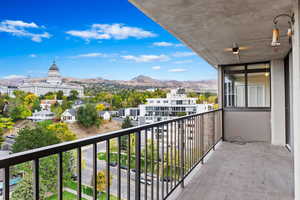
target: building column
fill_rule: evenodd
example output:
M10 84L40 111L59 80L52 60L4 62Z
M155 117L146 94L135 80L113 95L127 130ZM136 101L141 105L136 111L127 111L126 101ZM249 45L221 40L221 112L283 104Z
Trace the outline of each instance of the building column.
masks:
M217 67L218 75L218 84L217 82L218 86L217 84L218 88L218 100L219 108L222 108L223 102L223 86L222 79L223 81L222 72L222 67L220 66L215 66Z
M272 106L271 113L271 143L274 145L282 145L282 146L286 145L285 116L285 94L285 88L284 63L283 59L279 59L275 60L272 60L271 63L271 106Z
M300 122L300 67L300 0L293 0L293 9L295 16L294 32L293 41L293 53L292 51L293 57L293 89L292 87L293 93L293 117L294 121L293 125L294 137L294 170L295 196L295 200L300 200Z

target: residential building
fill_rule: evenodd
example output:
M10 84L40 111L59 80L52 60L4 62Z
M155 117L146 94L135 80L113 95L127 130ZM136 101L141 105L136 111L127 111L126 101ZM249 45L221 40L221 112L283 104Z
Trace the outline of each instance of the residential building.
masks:
M0 94L5 94L11 97L14 97L14 91L19 89L17 88L19 87L13 86L0 86Z
M44 110L51 110L51 106L57 104L55 103L62 104L62 100L51 100L43 99L45 100L41 100L40 105L41 109Z
M109 111L101 111L100 113L99 111L99 116L103 118L103 120L106 120L107 121L111 119L111 115Z
M55 114L52 112L48 110L44 110L40 111L35 111L32 115L32 116L26 118L29 120L31 120L35 122L43 121L48 120L53 120L55 118Z
M148 98L146 104L139 105L140 115L139 120L139 124L147 123L147 124L156 122L166 120L172 119L180 116L189 115L202 112L205 112L213 109L213 104L196 104L197 98L193 98L187 97L184 89L173 89L168 93L166 98Z
M58 66L54 62L50 67L48 71L48 76L46 81L38 82L28 82L26 81L18 86L18 90L21 90L27 92L33 93L39 96L47 94L49 92L56 92L61 91L63 92L65 96L69 96L72 90L78 91L79 97L83 97L84 95L84 88L81 86L77 84L64 83L60 74Z
M62 113L61 117L61 121L64 122L73 123L77 121L76 114L77 113L76 109L72 108L71 109L67 109Z
M129 107L131 108L127 108L121 109L119 111L119 116L123 118L129 117L132 120L138 120L138 118L140 115L140 109L137 107Z

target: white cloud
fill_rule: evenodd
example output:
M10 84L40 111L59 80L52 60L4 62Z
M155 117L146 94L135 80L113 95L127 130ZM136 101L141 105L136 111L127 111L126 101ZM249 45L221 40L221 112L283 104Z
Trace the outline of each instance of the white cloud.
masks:
M180 61L175 61L174 64L182 64L191 63L194 61L192 60L182 60Z
M4 76L3 79L17 79L26 78L26 76L21 75L17 75L13 74L13 75Z
M155 46L164 47L168 47L172 46L179 47L184 46L182 44L178 44L167 42L161 41L163 42L154 42L153 45Z
M168 70L170 72L185 72L188 70L181 68L176 68Z
M194 52L176 52L173 54L171 54L175 57L186 57L198 55Z
M30 54L29 57L34 58L38 57L37 56L36 54Z
M0 32L5 32L14 36L23 37L27 37L31 38L32 41L36 42L40 42L45 38L49 38L52 36L47 32L41 32L40 29L44 29L46 27L42 26L39 26L33 22L29 23L19 20L5 20L0 22Z
M166 55L162 54L160 55L145 55L135 56L131 55L121 56L123 59L128 60L132 60L136 62L150 62L159 61L161 62L170 60L170 58Z
M140 39L143 38L155 37L157 35L153 33L152 32L141 29L142 28L126 26L122 24L93 24L90 29L86 30L71 30L66 32L67 34L81 38L87 40L96 39L94 40L115 39L119 40L124 39L131 37Z
M21 27L34 28L38 28L38 27L34 22L28 23L24 22L20 20L6 20L4 21L3 22L3 23L9 25L17 27Z
M94 53L81 54L74 56L70 57L73 58L85 58L100 57L109 57L109 55L107 54L96 52Z
M161 66L153 66L152 69L155 70L160 70L161 68Z

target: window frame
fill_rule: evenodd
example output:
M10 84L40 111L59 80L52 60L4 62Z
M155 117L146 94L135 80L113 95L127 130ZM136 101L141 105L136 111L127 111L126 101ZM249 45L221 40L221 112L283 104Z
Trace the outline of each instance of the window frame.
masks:
M272 78L271 75L271 62L269 61L263 61L265 62L245 63L232 64L224 65L220 65L222 73L222 81L221 79L222 85L222 105L224 109L229 110L243 110L247 111L248 110L263 111L267 110L270 111L271 109L272 95L271 90L272 92L271 83ZM248 74L251 73L258 73L260 72L267 72L269 73L270 85L270 101L269 106L265 107L249 107L248 104ZM227 74L244 74L245 76L245 94L244 92L245 98L245 106L243 107L230 107L225 105L225 92L224 88L225 82L225 75ZM250 65L255 65L258 64L268 64L270 68L260 69L248 69L249 64ZM244 66L244 70L239 70L241 69L236 70L230 69L231 70L226 70L226 68L231 67L236 67L240 66Z

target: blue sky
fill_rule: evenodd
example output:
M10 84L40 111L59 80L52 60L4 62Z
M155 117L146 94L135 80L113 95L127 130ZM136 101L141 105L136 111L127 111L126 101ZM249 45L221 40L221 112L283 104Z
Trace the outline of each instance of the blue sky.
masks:
M126 0L47 0L40 1L36 0L1 0L0 15L0 77L27 76L41 77L46 75L47 70L55 58L63 76L71 77L88 78L102 77L107 79L128 80L138 75L146 75L154 78L168 80L193 80L216 79L216 70L207 63L165 30L146 16Z

